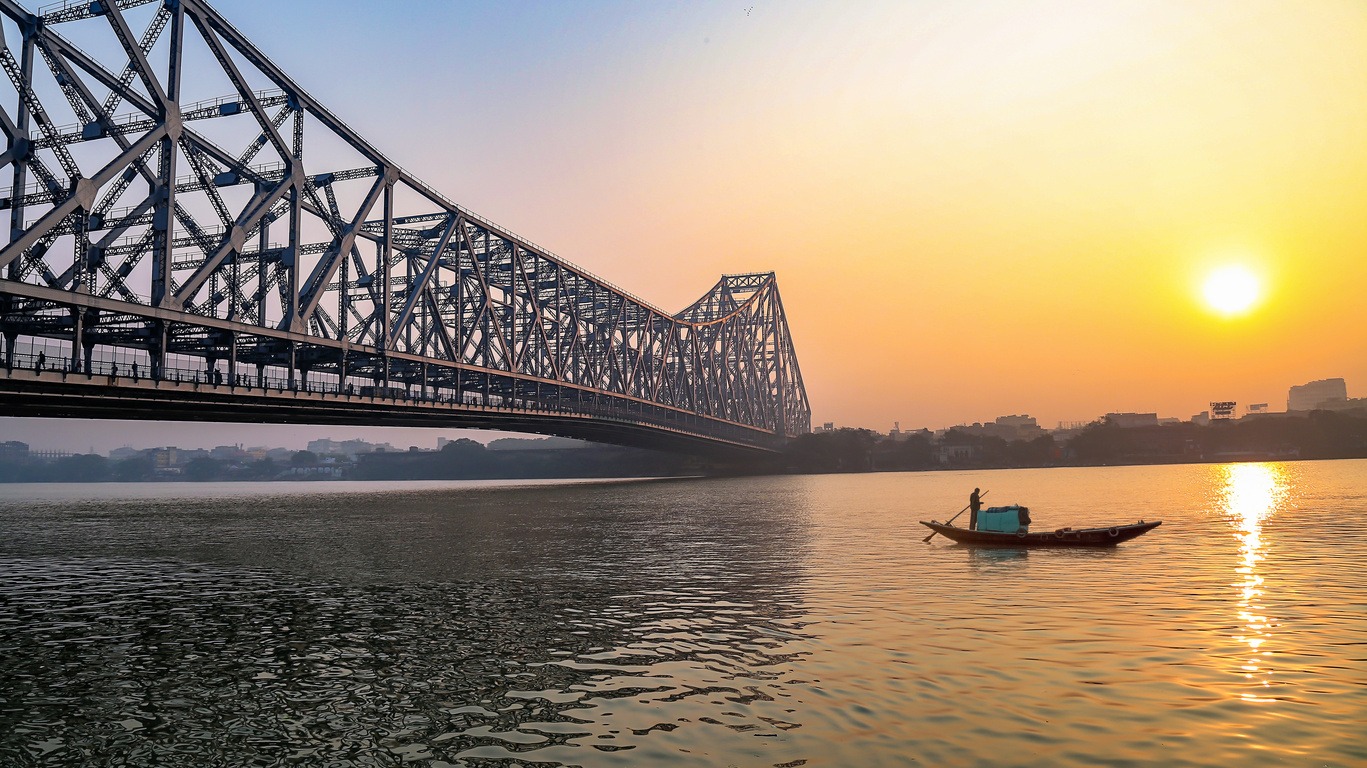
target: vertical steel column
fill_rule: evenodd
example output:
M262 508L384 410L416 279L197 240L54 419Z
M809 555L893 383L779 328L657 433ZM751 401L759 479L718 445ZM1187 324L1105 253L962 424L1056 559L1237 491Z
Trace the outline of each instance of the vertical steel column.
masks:
M392 180L387 180L383 192L383 241L380 246L381 300L380 315L377 330L378 344L383 381L387 384L390 376L390 367L389 352L391 348L391 263L393 248L393 216L394 196Z
M282 317L288 330L303 332L307 326L299 314L299 272L302 242L301 223L304 178L301 158L296 157L291 160L291 172L293 179L289 194L289 237L288 264L283 258L279 267L286 270L287 289L283 291L282 302L288 296L288 306L282 306ZM296 355L295 342L292 338L288 343L288 385L293 390L296 385Z
M155 232L153 250L151 298L152 306L163 307L171 293L175 213L176 207L177 143L181 134L182 123L178 106L181 87L184 20L184 11L178 2L169 8L171 13L166 86L167 103L161 106L161 118L168 128L167 134L159 143L158 179L155 189L151 190L154 201L153 228Z
M27 145L24 152L17 153L13 160L12 188L14 196L10 217L10 242L17 240L24 232L24 192L28 182L28 157L33 151L29 134L31 115L27 100L21 96L18 100L16 129L19 136ZM34 51L34 36L36 32L36 20L30 19L28 23L21 25L22 40L20 66L22 83L31 88ZM18 332L6 327L3 332L5 343L5 364L7 370L12 370ZM22 259L16 259L7 266L6 275L10 280L20 280ZM0 302L0 308L6 319L17 304L16 299L6 295Z
M73 336L70 357L67 369L74 373L81 371L81 352L85 353L86 372L91 373L90 365L93 354L93 343L87 345L85 334L85 312L79 307L72 307L70 311L73 319Z
M160 381L165 378L165 367L169 333L169 322L158 319L152 322L152 338L150 354L153 380Z

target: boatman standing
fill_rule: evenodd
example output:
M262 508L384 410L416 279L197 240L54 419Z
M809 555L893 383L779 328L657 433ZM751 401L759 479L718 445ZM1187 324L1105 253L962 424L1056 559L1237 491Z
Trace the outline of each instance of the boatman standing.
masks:
M969 530L976 530L978 515L981 508L980 489L976 487L971 494L969 499L970 515Z

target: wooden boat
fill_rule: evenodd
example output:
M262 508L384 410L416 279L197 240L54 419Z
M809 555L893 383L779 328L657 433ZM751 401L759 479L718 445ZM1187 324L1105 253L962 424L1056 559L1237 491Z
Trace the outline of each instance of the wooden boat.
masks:
M1161 521L1145 522L1107 527L1078 529L1064 528L1051 531L1019 532L974 531L944 523L921 521L921 524L958 543L975 546L1020 547L1108 547L1136 538L1161 525Z

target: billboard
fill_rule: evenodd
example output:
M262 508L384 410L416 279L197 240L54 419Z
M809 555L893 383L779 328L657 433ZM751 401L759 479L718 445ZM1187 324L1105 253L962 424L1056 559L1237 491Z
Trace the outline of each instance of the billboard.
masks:
M1211 419L1229 419L1233 418L1237 403L1234 401L1212 401L1210 404Z

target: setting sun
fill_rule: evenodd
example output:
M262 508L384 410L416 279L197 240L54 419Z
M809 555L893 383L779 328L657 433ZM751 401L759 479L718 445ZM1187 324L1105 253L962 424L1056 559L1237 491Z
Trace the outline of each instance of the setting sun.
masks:
M1215 270L1208 275L1203 285L1203 295L1208 307L1223 315L1230 316L1242 314L1250 310L1257 302L1261 294L1261 286L1257 277L1249 270L1241 266L1227 266Z

